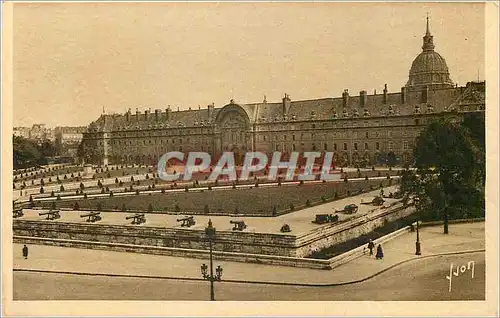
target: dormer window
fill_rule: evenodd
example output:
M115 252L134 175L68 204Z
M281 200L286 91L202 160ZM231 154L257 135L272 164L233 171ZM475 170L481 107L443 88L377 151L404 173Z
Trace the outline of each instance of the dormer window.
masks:
M429 113L433 113L434 111L434 110L433 106L429 104L428 106L427 104L427 112Z
M364 110L364 114L362 115L366 116L370 116L370 113L368 109L366 107Z
M359 113L357 109L355 109L353 115L353 117L359 117Z
M343 117L348 117L348 113L346 109L344 107L343 112Z
M420 112L420 107L421 106L417 105L415 107L415 111L414 109L415 114L419 114Z

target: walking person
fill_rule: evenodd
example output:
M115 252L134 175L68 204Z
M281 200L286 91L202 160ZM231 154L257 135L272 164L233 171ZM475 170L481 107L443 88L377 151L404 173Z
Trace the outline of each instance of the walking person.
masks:
M368 255L372 256L373 254L373 249L375 248L375 244L373 243L372 239L370 239L368 244L368 248L370 252L370 254Z
M22 253L24 258L27 259L28 257L28 248L25 244L24 247L22 249Z
M377 247L376 259L382 259L384 255L383 252L381 245L379 244Z

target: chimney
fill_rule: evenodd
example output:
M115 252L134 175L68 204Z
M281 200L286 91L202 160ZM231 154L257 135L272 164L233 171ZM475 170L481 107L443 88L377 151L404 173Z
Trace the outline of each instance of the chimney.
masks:
M159 119L160 110L156 109L155 110L155 120L158 121Z
M170 104L166 110L166 114L165 112L166 116L166 120L169 121L170 121L171 117L171 111Z
M360 107L365 107L367 104L367 93L364 89L363 91L360 91L360 96L359 103Z
M386 104L387 102L387 94L388 90L387 88L387 84L384 85L383 96L383 103Z
M346 108L348 107L349 101L349 96L348 89L345 89L343 93L342 92L343 103L343 107Z
M214 109L214 103L210 104L212 105L208 105L208 113L207 113L209 121L212 118Z
M151 112L149 110L145 110L144 115L145 120L147 121L149 116L149 112Z
M425 86L422 91L421 98L421 103L426 103L428 102L429 88L428 86Z
M407 88L405 87L401 87L401 103L404 104L407 102L407 95L406 97L407 92Z
M136 120L139 121L140 113L137 107L136 109Z
M126 117L126 121L128 122L130 121L131 109L129 108L125 115Z
M291 99L290 99L288 94L285 93L285 94L282 100L282 113L283 117L287 116L288 110L290 109L291 103Z

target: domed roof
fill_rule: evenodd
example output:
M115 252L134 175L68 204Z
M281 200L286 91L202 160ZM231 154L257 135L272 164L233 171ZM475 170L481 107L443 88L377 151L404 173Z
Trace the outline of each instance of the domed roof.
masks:
M424 51L417 56L413 62L410 71L410 76L415 75L422 73L449 73L447 65L445 59L438 53L434 51Z
M422 52L416 57L412 64L409 74L409 79L406 86L412 88L420 88L427 87L431 88L452 87L453 83L450 78L448 68L445 59L438 53L434 51L433 37L430 33L429 28L429 21L427 17L427 30L423 40Z

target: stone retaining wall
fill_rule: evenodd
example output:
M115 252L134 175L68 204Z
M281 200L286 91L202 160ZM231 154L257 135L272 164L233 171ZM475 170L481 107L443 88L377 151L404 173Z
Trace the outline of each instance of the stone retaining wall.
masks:
M412 208L404 208L400 203L396 206L379 211L339 224L325 225L306 234L298 236L292 235L245 232L238 232L218 231L213 245L214 251L265 255L271 255L293 257L303 257L309 255L314 250L341 243L370 232L383 224L403 217L413 212ZM140 246L144 248L177 248L191 250L208 250L208 244L204 232L186 229L155 227L134 227L128 226L62 222L58 221L36 220L13 220L13 231L15 236L58 239L73 241L112 243Z

